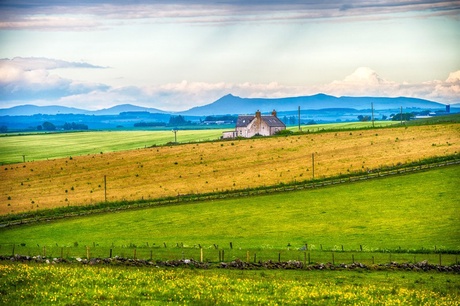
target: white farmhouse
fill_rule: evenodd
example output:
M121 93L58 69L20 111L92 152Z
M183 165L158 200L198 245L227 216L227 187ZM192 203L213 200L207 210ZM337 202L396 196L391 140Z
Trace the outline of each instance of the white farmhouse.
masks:
M261 115L261 112L259 110L253 115L242 115L238 116L235 131L223 132L223 138L228 138L243 137L248 138L252 137L256 135L265 136L271 136L279 131L287 129L286 128L285 124L278 118L275 110L274 109L271 115Z

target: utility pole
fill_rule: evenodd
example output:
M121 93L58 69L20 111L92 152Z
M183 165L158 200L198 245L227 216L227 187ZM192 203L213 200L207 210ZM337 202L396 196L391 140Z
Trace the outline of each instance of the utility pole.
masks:
M174 133L175 141L173 142L177 143L177 134L178 130L175 128L171 131Z
M315 168L314 157L314 153L312 153L312 180L316 179L315 178Z
M374 124L374 111L373 102L371 103L372 115L372 127L374 128L375 127Z
M106 175L104 175L104 201L107 202L107 190L106 179Z
M298 106L298 128L300 132L301 130L301 126L300 111L300 106Z

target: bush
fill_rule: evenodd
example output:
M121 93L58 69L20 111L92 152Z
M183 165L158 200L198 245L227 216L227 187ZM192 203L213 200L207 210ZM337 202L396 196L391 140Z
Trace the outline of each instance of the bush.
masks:
M294 132L290 130L288 130L284 129L286 130L281 130L275 133L275 135L283 136L287 136L295 134L294 133Z

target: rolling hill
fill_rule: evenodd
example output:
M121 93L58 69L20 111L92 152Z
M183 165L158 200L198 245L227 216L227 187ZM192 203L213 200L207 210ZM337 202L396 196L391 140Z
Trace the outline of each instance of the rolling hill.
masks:
M296 111L300 105L302 110L348 109L361 110L370 110L372 102L375 110L398 110L401 106L405 109L436 110L445 110L445 105L441 103L417 98L399 97L387 98L389 97L336 97L324 94L320 94L309 96L290 97L280 98L244 98L228 94L213 102L203 106L195 107L185 111L179 112L168 112L160 109L144 107L128 104L119 105L109 108L93 111L54 105L55 106L46 106L24 105L8 108L0 109L0 116L29 116L37 114L55 115L58 114L81 114L101 116L102 115L117 115L124 112L141 112L179 114L187 116L197 116L218 115L252 113L258 109L265 113L275 109L280 112L292 111Z
M267 112L275 109L278 111L288 111L297 110L299 106L303 110L308 110L337 109L344 108L360 110L370 109L373 102L375 110L396 110L401 107L405 108L430 109L445 109L445 105L440 103L422 99L403 97L390 98L382 97L337 97L321 94L306 96L279 98L242 98L229 94L210 104L194 108L181 113L185 115L235 114L252 113L258 109L263 112Z

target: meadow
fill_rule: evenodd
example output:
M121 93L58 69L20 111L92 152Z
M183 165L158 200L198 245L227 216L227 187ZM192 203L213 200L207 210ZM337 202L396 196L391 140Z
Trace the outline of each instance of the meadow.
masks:
M124 267L103 267L56 265L36 265L0 263L0 304L7 305L180 305L332 305L458 305L460 292L459 275L448 274L385 271L381 272L345 271L244 271L224 270L168 269Z
M63 206L89 205L105 201L123 201L146 200L178 195L235 190L288 183L368 171L376 171L380 168L413 162L434 157L455 155L460 153L460 124L443 124L437 125L316 133L283 137L261 138L151 147L108 153L103 152L62 158L6 165L2 166L0 190L0 215L29 212ZM91 137L91 133L57 135L61 137L75 137L84 143L84 137Z
M460 214L458 204L460 200L457 188L460 184L460 166L450 166L434 170L316 189L231 199L197 202L182 205L164 206L71 218L38 224L0 229L0 254L17 253L27 255L42 254L45 247L47 256L59 256L63 253L72 257L86 257L86 246L90 248L92 257L109 257L109 249L113 249L113 255L132 257L135 248L139 258L147 258L153 254L158 260L170 256L177 258L185 256L199 258L199 246L206 250L204 255L214 261L218 260L218 249L225 249L229 260L236 258L246 258L246 251L250 251L251 259L256 252L259 259L276 260L279 252L283 252L283 259L303 259L303 252L298 252L308 245L308 250L315 251L326 250L362 252L387 252L381 260L389 262L388 252L407 252L424 253L424 251L459 252ZM344 260L351 261L351 254L344 254ZM365 261L370 262L372 254L366 254ZM418 260L433 259L418 256ZM450 257L450 263L455 262L455 257Z

